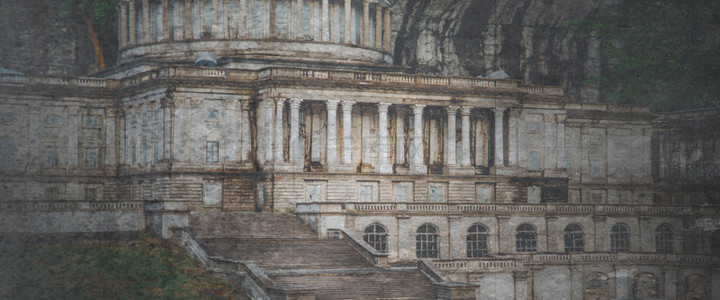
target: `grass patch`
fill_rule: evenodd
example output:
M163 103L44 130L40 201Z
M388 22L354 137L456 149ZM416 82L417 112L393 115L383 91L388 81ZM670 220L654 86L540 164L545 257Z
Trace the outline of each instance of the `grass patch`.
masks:
M215 276L204 270L198 262L190 258L181 247L173 242L143 235L139 241L122 243L77 242L73 243L40 243L7 245L0 247L0 299L35 299L39 298L88 299L229 299L244 298L236 286L228 280Z

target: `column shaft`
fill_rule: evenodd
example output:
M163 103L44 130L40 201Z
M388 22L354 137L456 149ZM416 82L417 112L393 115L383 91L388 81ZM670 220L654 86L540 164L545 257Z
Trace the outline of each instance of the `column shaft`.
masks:
M375 16L376 22L375 26L374 47L379 49L382 48L382 7L380 4L376 4L376 11Z
M388 6L384 10L384 19L383 26L384 24L383 37L383 48L384 50L389 52L391 47L391 34L392 34L391 30L392 26L391 21L391 10Z
M518 149L517 136L517 130L518 110L513 110L509 112L508 140L508 148L509 148L507 161L509 166L518 166L517 160L518 156L517 153ZM524 149L520 149L520 151L524 151Z
M388 121L388 108L390 105L390 103L379 103L378 106L379 117L378 130L378 167L376 170L376 172L385 174L392 173L392 166L389 162L389 144Z
M461 131L462 139L461 144L462 150L461 165L464 167L471 167L470 154L470 113L472 108L466 106L461 109L462 127Z
M322 32L322 41L329 41L330 35L329 13L328 0L322 0L322 21L320 27L320 28Z
M344 43L348 44L352 42L351 33L351 25L352 17L351 4L351 0L345 0L344 7L345 14L344 25Z
M129 9L128 7L129 13L128 19L129 27L128 31L129 33L129 45L135 45L136 43L137 32L136 25L136 17L135 0L130 0L129 3Z
M303 12L304 2L303 0L298 0L297 3L297 25L295 30L296 34L296 38L298 38L303 39L305 34L310 35L312 34L310 33L305 33L303 24L304 20Z
M242 104L241 125L241 155L240 159L244 162L249 162L251 157L252 146L250 126L250 104L248 100L243 100Z
M423 111L426 105L415 105L413 108L414 117L413 140L413 145L414 153L412 157L412 162L411 171L415 173L427 173L427 168L424 164L424 158L423 135Z
M368 0L363 0L362 22L361 41L361 45L366 46L368 46L369 42L369 4Z
M565 115L556 115L557 129L557 158L556 160L558 169L566 169L565 162L566 151L565 146Z
M328 165L338 163L337 148L337 109L339 102L338 100L326 100L327 112L327 137L326 141L327 143L326 148L327 152L326 160Z
M447 117L447 128L446 147L446 152L445 156L446 158L445 165L450 165L452 166L457 164L457 154L456 143L457 139L456 134L456 118L458 107L456 106L448 106L447 109L448 116Z
M79 109L76 107L72 107L69 109L68 126L67 124L68 140L67 165L78 165L78 142L79 134L78 121Z
M169 19L168 0L162 0L162 14L163 34L163 40L170 40Z
M284 162L284 130L283 115L285 100L284 98L278 98L275 102L276 106L275 121L274 140L275 138L274 147L274 160L277 162Z
M240 0L239 25L238 32L239 30L239 36L241 37L245 37L249 36L248 29L247 31L248 25L248 18L246 17L248 13L248 5L247 0Z
M119 15L118 30L119 48L126 48L128 39L127 28L127 8L126 3L122 2L119 5Z
M211 31L212 37L219 37L219 9L219 5L218 1L221 1L219 0L213 0L212 3L213 7L212 22Z
M504 166L504 147L503 143L504 141L503 134L504 136L503 120L504 116L505 108L494 108L495 122L495 128L494 132L495 138L494 166Z
M273 110L274 104L272 99L268 98L263 101L264 103L264 111L265 117L263 123L264 130L265 158L265 163L272 161L274 155L273 150L274 134L273 117L274 115Z
M193 5L193 1L191 0L185 0L185 7L184 5L185 13L185 24L184 39L192 39L194 38L193 33L193 20L192 15Z
M152 37L150 20L150 9L149 0L142 0L143 10L143 39L144 43L149 43L152 41Z
M290 129L289 146L290 156L289 160L292 162L301 162L302 160L299 141L300 141L299 128L299 109L302 99L290 99Z
M352 107L355 102L353 101L342 101L343 117L343 130L342 139L343 137L342 146L342 164L348 164L352 163Z

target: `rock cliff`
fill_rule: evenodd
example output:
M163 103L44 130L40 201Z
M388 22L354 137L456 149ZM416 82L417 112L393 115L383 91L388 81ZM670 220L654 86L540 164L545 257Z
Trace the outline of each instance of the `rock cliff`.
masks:
M583 82L588 78L602 74L604 65L599 52L600 43L597 39L579 36L570 30L567 21L581 18L602 19L618 9L622 0L590 0L584 1L560 0L399 0L394 8L395 62L410 66L418 72L444 75L485 76L499 69L505 70L511 77L532 84L565 86L567 96L581 101L594 102L599 100L598 91L591 85Z

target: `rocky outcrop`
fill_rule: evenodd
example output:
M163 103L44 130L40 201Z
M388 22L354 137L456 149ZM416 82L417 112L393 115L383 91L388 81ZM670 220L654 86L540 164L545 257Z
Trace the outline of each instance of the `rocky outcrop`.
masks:
M499 69L505 70L511 78L520 79L527 83L546 85L559 85L565 87L567 96L581 101L594 102L599 100L598 90L592 85L585 82L588 78L602 74L604 64L600 56L600 41L594 38L577 36L570 28L566 21L583 18L602 19L618 8L622 0L598 0L584 1L562 0L448 0L444 1L430 0L399 0L394 8L395 60L397 64L406 64L421 73L470 76L486 76Z

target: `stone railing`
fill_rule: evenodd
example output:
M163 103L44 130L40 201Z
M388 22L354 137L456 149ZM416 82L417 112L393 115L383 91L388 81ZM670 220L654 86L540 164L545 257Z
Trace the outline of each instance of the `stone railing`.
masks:
M322 80L347 81L361 83L377 82L419 85L444 86L455 88L494 88L508 90L513 90L524 93L554 96L564 96L562 87L519 85L518 80L512 80L435 76L413 74L326 70L299 69L293 68L267 68L256 71L234 69L187 67L174 67L166 67L141 73L122 80L122 86L130 86L157 79L184 78L196 78L221 79L231 81L270 80Z
M650 108L645 106L639 106L617 105L607 104L585 103L569 103L565 105L565 109L570 110L600 111L623 112L646 113L650 113Z
M83 78L81 77L58 77L38 76L34 76L18 74L0 74L0 84L6 83L11 84L28 85L26 84L49 85L75 87L114 88L119 86L119 81L111 79Z
M489 270L505 270L509 268L513 268L539 264L595 263L598 262L621 262L629 264L635 263L642 264L704 264L720 262L720 259L712 256L702 255L697 255L642 253L621 253L599 252L596 253L556 254L548 253L524 254L468 259L437 259L430 262L437 268L443 271L466 271Z
M0 202L0 211L20 211L24 212L39 211L51 212L54 211L97 211L120 210L126 211L129 210L143 210L143 202L139 201L54 201L10 201L6 202Z
M369 202L315 202L311 203L297 203L297 212L307 214L318 213L383 212L460 212L515 213L526 213L577 214L605 214L610 213L619 214L667 215L672 214L691 214L696 210L691 206L664 206L642 205L617 205L555 204L485 204L463 203L411 203Z

